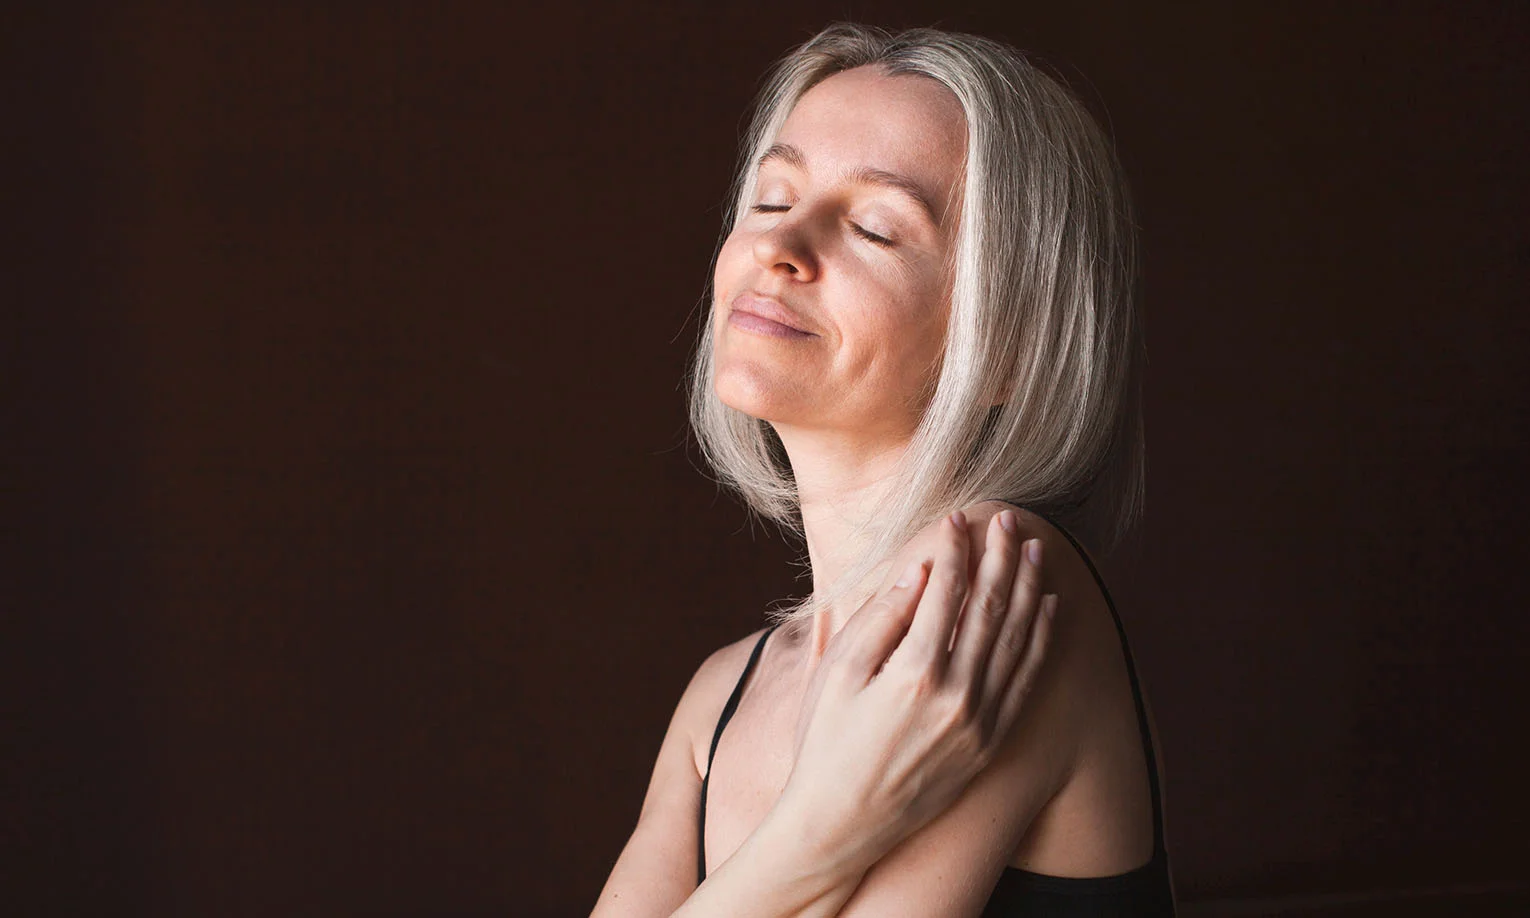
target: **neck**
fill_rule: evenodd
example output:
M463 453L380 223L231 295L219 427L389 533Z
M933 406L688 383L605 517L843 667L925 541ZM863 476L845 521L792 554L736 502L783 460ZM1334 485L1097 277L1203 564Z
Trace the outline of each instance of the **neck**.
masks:
M870 540L860 529L880 505L908 441L895 439L872 442L850 438L839 432L807 431L777 424L775 428L790 461L797 488L815 595L820 593L846 571ZM809 630L809 664L820 658L828 642L856 610L839 603L815 612Z

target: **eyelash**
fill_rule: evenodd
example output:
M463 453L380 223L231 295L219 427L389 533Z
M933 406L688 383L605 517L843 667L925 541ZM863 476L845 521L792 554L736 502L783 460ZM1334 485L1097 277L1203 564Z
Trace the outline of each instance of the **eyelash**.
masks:
M869 231L851 221L852 231L858 236L876 245L884 247L890 247L894 245L892 240ZM788 211L790 206L782 205L774 205L759 204L751 206L751 210L756 213L778 213Z

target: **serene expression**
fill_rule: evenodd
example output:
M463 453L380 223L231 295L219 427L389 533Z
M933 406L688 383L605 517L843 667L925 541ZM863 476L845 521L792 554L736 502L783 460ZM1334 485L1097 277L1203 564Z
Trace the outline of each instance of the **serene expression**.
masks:
M757 182L742 217L721 248L714 278L713 328L717 394L727 405L777 425L875 438L908 438L916 425L943 351L951 278L948 260L959 216L966 137L964 116L954 95L934 80L861 67L831 76L810 89L795 105L775 142L757 164Z

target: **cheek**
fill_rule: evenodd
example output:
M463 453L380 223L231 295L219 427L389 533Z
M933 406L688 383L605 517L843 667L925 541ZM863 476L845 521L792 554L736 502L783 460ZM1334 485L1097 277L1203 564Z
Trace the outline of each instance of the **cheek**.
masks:
M735 231L726 238L719 250L713 278L713 284L716 297L720 300L731 291L741 271L748 267L749 247L741 232Z
M946 300L938 284L919 277L913 282L900 284L884 301L882 316L877 317L881 335L905 360L923 360L940 351L944 344L947 310Z
M919 304L912 334L918 338L920 351L928 358L937 358L944 348L950 309L950 284L942 271L921 278L918 296Z
M725 311L722 307L733 295L738 271L736 267L737 251L736 236L730 235L719 249L712 275L710 313L715 332L720 330L721 317Z
M850 317L854 324L845 341L847 346L840 356L843 378L856 388L856 402L868 410L901 410L924 390L943 343L943 323L934 322L930 303L905 295L866 302L866 309Z
M898 392L900 400L924 391L937 371L944 351L946 335L947 308L938 286L920 284L894 305L890 304L890 316L877 335L882 344L883 371L888 377L889 389Z

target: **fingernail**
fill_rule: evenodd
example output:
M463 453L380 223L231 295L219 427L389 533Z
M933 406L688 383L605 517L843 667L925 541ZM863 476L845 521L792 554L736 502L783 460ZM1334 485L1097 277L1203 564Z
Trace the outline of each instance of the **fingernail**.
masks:
M905 588L914 584L922 574L922 570L924 562L921 560L915 562L908 567L894 585L900 588Z
M1027 557L1032 565L1040 565L1042 558L1042 541L1038 538L1027 541Z
M964 513L960 510L952 513L949 518L952 524L959 530L965 530L967 523Z
M1017 528L1015 515L1012 511L1006 510L998 514L1000 526L1006 531L1010 533L1016 532Z

